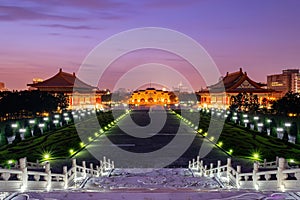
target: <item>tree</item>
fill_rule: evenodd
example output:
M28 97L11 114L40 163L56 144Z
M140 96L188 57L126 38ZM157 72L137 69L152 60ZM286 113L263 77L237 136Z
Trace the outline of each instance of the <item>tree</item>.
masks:
M40 129L36 123L33 128L33 135L36 136L41 136L42 134L42 133Z
M20 134L20 132L16 132L14 141L12 142L15 144L20 142L21 141L22 141Z
M292 122L291 124L290 131L290 135L293 136L297 136L298 132L297 123L296 122Z
M300 94L298 93L289 92L285 94L285 96L278 100L273 103L272 107L277 114L281 114L286 115L289 113L293 113L300 114Z
M285 130L283 134L282 140L286 143L289 141L288 132Z
M270 135L274 137L277 137L277 128L276 130L277 126L277 125L274 119L272 119L270 125Z
M10 124L6 124L5 127L5 136L8 137L12 137L14 135L13 130Z
M7 145L8 143L7 137L6 137L4 133L0 133L0 146Z
M244 93L240 93L235 96L231 96L230 103L230 109L236 111L236 110L240 111L244 111L255 112L257 111L260 105L258 100L258 96L251 93L249 94L245 92Z
M27 139L31 137L32 137L31 131L29 127L28 128L27 126L26 131L24 134L24 138Z

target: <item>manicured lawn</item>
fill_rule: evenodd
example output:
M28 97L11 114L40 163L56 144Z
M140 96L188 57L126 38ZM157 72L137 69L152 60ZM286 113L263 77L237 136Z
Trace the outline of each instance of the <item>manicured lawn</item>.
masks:
M222 148L228 152L231 148L233 151L232 156L244 158L254 159L253 156L254 152L260 154L259 159L261 160L266 159L269 161L275 161L276 156L283 157L287 159L294 159L300 165L300 145L296 145L291 143L285 143L280 139L265 135L263 135L259 132L255 131L230 123L225 123L221 134L218 140L213 142L217 143L221 141L223 142ZM211 124L217 123L218 118L211 119L210 115L201 113L201 119L199 124L199 128L203 129L203 133L207 132L210 120L217 120ZM255 133L257 137L253 138L253 133ZM209 134L205 137L210 138Z
M71 156L70 149L73 149L76 153L76 151L81 149L83 147L79 144L82 143L87 144L91 141L88 140L89 137L95 138L94 132L99 132L99 126L91 126L91 123L85 123L92 119L88 119L76 125L72 124L61 128L57 130L50 131L39 137L33 137L22 141L16 144L11 144L0 148L0 160L2 165L8 160L12 159L16 160L23 157L27 157L28 160L34 162L38 159L39 160L43 160L43 155L46 153L50 153L52 159L61 158L65 158ZM103 127L109 123L114 120L111 111L106 113L102 113L96 117L98 117L99 124ZM83 133L86 133L86 135L79 137L76 128L80 128Z

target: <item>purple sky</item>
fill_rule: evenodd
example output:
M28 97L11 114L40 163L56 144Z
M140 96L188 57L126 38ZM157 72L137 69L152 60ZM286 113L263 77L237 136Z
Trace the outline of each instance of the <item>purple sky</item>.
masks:
M0 82L5 82L8 89L25 89L27 83L32 82L32 77L47 78L55 74L60 67L69 72L77 71L83 60L94 47L112 35L129 29L149 26L169 28L183 33L191 37L201 44L208 52L216 63L221 73L224 74L228 71L235 71L242 67L255 81L266 81L267 74L280 73L283 68L299 68L300 64L300 0L187 0L183 1L179 0L163 1L159 0L147 1L73 0L0 0L0 24L1 28L0 47ZM193 84L198 85L195 80L191 80ZM109 87L109 85L100 85L99 87ZM198 88L193 89L200 89L200 83Z

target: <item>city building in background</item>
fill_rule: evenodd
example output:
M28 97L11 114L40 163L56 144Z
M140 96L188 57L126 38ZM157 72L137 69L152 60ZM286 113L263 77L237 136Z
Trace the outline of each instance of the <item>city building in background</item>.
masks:
M276 97L279 98L283 97L287 92L291 91L296 93L300 92L300 78L299 69L287 69L282 71L282 74L278 74L270 75L267 76L267 85L269 89L272 89L278 92Z
M219 82L213 85L209 86L205 89L200 90L197 94L198 95L201 106L206 107L217 107L223 104L225 107L229 107L231 102L231 97L239 94L240 93L245 93L255 95L257 95L259 104L260 102L274 100L273 94L274 90L266 88L266 84L261 83L253 80L247 75L247 73L242 71L241 67L240 70L236 72L231 73L227 72L226 76L220 78Z
M64 72L60 69L58 73L51 77L45 80L39 79L33 79L33 83L27 84L30 90L35 89L42 91L48 92L56 95L60 94L64 94L68 99L69 105L69 109L86 108L90 108L99 107L101 103L101 97L104 93L97 88L98 87L91 86L85 83L76 77L75 73L72 74Z
M0 92L5 91L9 90L6 88L5 87L5 83L1 82L0 83Z

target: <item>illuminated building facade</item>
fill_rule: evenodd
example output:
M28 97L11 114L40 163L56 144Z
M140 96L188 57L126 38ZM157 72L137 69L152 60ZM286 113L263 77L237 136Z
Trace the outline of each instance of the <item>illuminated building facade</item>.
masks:
M267 82L268 88L278 91L277 96L277 98L283 97L286 93L290 91L295 92L295 93L300 92L300 78L299 69L287 69L282 71L282 74L268 75L267 78Z
M98 90L98 88L89 85L85 83L76 77L75 73L72 74L64 72L60 69L58 73L52 77L48 79L35 81L37 79L34 79L34 82L30 84L27 84L27 86L30 86L30 89L37 89L41 91L49 92L56 95L61 93L65 95L68 99L69 105L69 109L86 108L93 108L98 106L101 102L101 95L103 95L103 92Z
M132 105L138 106L141 105L149 106L154 105L165 105L163 106L176 104L178 103L178 99L174 93L169 91L157 90L154 88L146 88L148 89L135 91L131 94L129 101L129 104Z
M200 104L205 107L218 107L223 104L226 108L230 106L231 97L239 94L240 93L245 93L255 95L257 95L259 103L262 103L263 100L274 100L273 95L274 91L266 88L266 84L256 82L249 78L246 72L243 72L241 67L240 70L236 72L231 73L227 73L225 77L221 77L220 81L215 84L210 86L206 89L201 90L196 94L199 96Z

